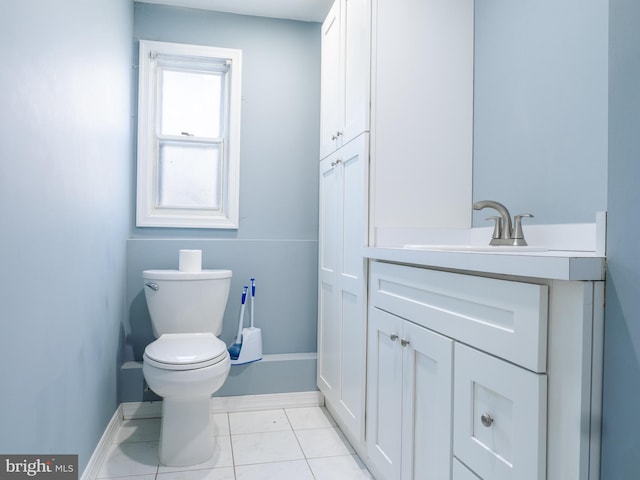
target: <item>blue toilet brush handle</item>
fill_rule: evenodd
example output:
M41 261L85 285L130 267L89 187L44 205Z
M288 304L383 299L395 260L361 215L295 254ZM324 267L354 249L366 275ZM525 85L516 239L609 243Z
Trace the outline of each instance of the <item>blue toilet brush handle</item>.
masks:
M239 321L238 330L236 338L234 342L228 349L229 355L232 360L237 360L240 354L242 347L242 333L244 313L246 299L248 288L248 286L244 286L242 296L240 313L239 317Z
M238 330L236 338L236 343L240 343L241 339L243 324L245 306L248 289L248 286L244 285L242 295L241 301L241 305Z
M255 291L255 278L252 277L250 281L251 281L251 328L254 328L254 311Z

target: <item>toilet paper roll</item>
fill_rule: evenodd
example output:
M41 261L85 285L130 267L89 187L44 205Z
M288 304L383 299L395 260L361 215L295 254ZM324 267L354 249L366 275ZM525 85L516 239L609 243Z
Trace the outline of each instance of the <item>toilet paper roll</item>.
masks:
M201 271L202 267L202 250L179 250L179 270L185 272L197 272Z

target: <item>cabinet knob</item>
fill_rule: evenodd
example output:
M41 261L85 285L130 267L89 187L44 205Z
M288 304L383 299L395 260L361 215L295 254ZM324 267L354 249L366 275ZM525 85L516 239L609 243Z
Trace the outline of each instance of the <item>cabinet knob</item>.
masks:
M481 415L481 421L482 425L486 427L489 427L493 424L494 420L489 413L485 413Z
M401 345L404 347L410 344L410 341L406 339L402 338L404 339L401 339Z
M396 341L398 339L398 335L394 333L395 334L390 334L389 339L390 337L391 341Z

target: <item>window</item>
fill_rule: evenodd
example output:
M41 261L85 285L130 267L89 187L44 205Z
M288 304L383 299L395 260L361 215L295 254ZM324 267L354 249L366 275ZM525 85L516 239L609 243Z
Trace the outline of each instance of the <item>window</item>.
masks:
M238 228L239 210L239 167L241 60L240 50L140 40L139 69L137 202L136 226L203 228Z

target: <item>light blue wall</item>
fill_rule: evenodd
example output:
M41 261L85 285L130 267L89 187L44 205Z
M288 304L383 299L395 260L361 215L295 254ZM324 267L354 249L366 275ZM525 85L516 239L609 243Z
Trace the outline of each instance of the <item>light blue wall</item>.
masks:
M263 350L265 354L312 352L316 351L318 198L320 35L320 24L237 15L140 3L135 5L134 46L137 50L139 39L198 44L243 49L240 204L240 226L238 230L133 228L128 247L126 294L128 312L127 339L127 359L140 360L145 346L153 339L142 287L141 271L150 268L177 268L179 248L202 249L204 268L230 268L234 273L221 339L231 344L236 331L241 289L253 274L257 279L256 322L263 330ZM292 382L290 392L302 388Z
M505 203L512 213L529 212L536 216L526 223L550 224L561 223L595 222L595 212L607 209L607 122L608 0L538 0L534 1L482 0L475 3L474 153L473 200L494 199ZM474 213L474 226L489 226L484 211Z
M609 158L607 276L605 343L604 410L602 461L602 480L640 479L640 415L638 411L640 404L640 216L638 208L640 204L640 71L640 3L635 0L610 0L610 61Z
M125 245L129 227L132 141L130 111L133 8L129 0L27 0L2 3L0 18L0 91L3 97L0 112L0 326L0 453L77 453L82 471L117 406L117 370L119 346L124 310Z

